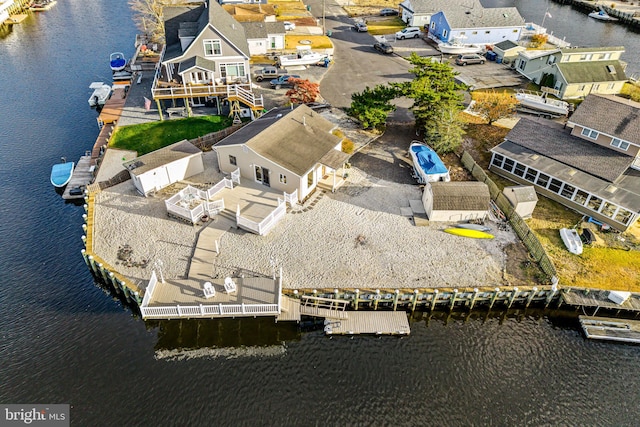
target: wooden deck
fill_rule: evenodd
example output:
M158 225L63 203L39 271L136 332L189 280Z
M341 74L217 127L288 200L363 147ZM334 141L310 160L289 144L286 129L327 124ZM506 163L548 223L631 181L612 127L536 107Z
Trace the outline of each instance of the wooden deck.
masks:
M107 146L112 133L115 128L111 123L110 125L103 126L95 142L91 153L92 165L96 165L96 164L101 152L101 150Z
M591 290L587 292L581 289L564 289L562 297L565 304L576 306L599 308L607 309L632 311L636 312L640 311L640 300L637 295L633 294L624 303L619 305L608 299L609 291L599 290Z
M294 321L299 322L301 318L300 304L300 300L295 298L291 298L287 296L282 296L282 305L281 309L282 311L280 315L276 317L276 322L285 321Z
M216 195L215 200L224 199L225 205L225 211L235 218L236 210L239 205L240 212L243 217L256 222L260 222L266 218L278 205L278 199L284 199L283 193L261 184L252 181L246 178L241 178L240 185L236 185L233 189L225 188Z
M600 317L584 316L579 316L579 320L586 337L592 339L615 341L633 343L640 343L640 321Z
M116 88L103 107L97 120L100 127L104 126L106 124L115 123L120 117L124 108L126 97L126 93L125 88Z
M411 332L406 312L402 311L348 311L348 319L340 320L327 320L325 323L325 333L328 335L351 335L364 334L387 335L407 335Z
M87 155L81 157L75 166L70 182L66 186L62 196L63 199L68 200L81 199L85 196L83 191L78 195L69 194L71 190L79 187L83 189L93 181L92 162L91 156Z

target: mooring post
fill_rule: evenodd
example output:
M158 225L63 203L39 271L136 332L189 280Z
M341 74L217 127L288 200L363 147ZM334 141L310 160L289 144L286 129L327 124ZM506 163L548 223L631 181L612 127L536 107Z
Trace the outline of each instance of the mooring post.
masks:
M536 295L538 291L538 289L537 287L533 287L532 291L531 289L531 294L530 294L526 304L527 309L528 308L533 299Z
M377 288L375 292L374 303L374 310L377 310L379 301L381 297L379 288L378 290Z
M394 298L393 307L393 311L396 311L398 302L399 296L400 291L397 288L394 292Z
M318 293L317 289L313 289L313 296L317 298L317 291ZM319 303L320 302L316 299L314 299L314 305L317 307Z
M453 310L456 298L458 293L458 289L453 289L453 290L450 301L450 311Z
M414 312L416 307L418 298L419 290L417 289L415 289L412 303L412 307L411 311Z
M473 310L474 305L479 291L478 288L474 288L472 298L470 304L470 310Z
M88 267L89 265L89 263L88 258L86 252L85 248L84 250L83 248L81 251L81 254L84 260L87 265Z
M551 292L548 293L545 305L546 309L550 303L553 299L557 291L557 285L558 281L557 277L553 276L552 281ZM554 281L555 278L555 283Z
M498 295L500 292L500 288L496 287L494 290L494 293L492 297L491 296L490 307L489 305L490 310L491 310L493 306L496 299L497 299Z
M355 305L354 310L358 311L359 301L359 293L360 293L359 289L355 289Z
M518 293L518 288L516 287L514 287L512 291L508 306L508 308L511 308L512 305L514 300L515 300L516 296Z
M430 311L433 311L435 307L436 301L439 293L438 289L435 289L432 295L431 305L430 307Z

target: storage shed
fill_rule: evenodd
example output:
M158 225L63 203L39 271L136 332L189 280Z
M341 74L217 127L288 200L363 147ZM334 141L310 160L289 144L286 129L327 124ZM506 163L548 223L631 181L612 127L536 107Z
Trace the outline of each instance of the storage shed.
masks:
M495 52L499 61L507 64L514 61L518 56L518 52L522 51L527 49L523 46L521 46L514 42L510 40L505 40L497 43L493 46L493 52Z
M136 158L123 164L128 171L138 192L145 196L153 191L157 191L174 183L204 171L202 151L186 140L184 140Z
M466 181L464 182L434 182L426 185L423 193L422 200L428 220L430 221L451 222L462 222L474 219L483 219L487 216L490 202L490 193L487 185L483 183L474 181Z
M503 193L518 214L524 219L528 219L532 217L532 214L536 206L538 199L537 195L533 186L517 185L519 186L504 187Z

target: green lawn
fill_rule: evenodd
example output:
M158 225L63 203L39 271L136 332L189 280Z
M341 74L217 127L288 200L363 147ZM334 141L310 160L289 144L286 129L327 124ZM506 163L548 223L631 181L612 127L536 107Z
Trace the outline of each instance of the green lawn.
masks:
M110 147L137 151L140 156L179 141L186 139L193 139L231 126L232 118L225 116L202 116L173 120L168 120L120 127L116 129L109 144Z

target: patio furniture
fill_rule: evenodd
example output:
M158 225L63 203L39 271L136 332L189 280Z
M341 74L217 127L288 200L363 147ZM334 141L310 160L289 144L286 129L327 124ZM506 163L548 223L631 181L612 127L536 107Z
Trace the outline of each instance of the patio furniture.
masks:
M205 282L204 285L204 295L207 299L215 296L216 292L211 282Z
M237 288L235 283L231 277L226 277L225 280L224 284L224 288L226 293L229 294L237 292Z

